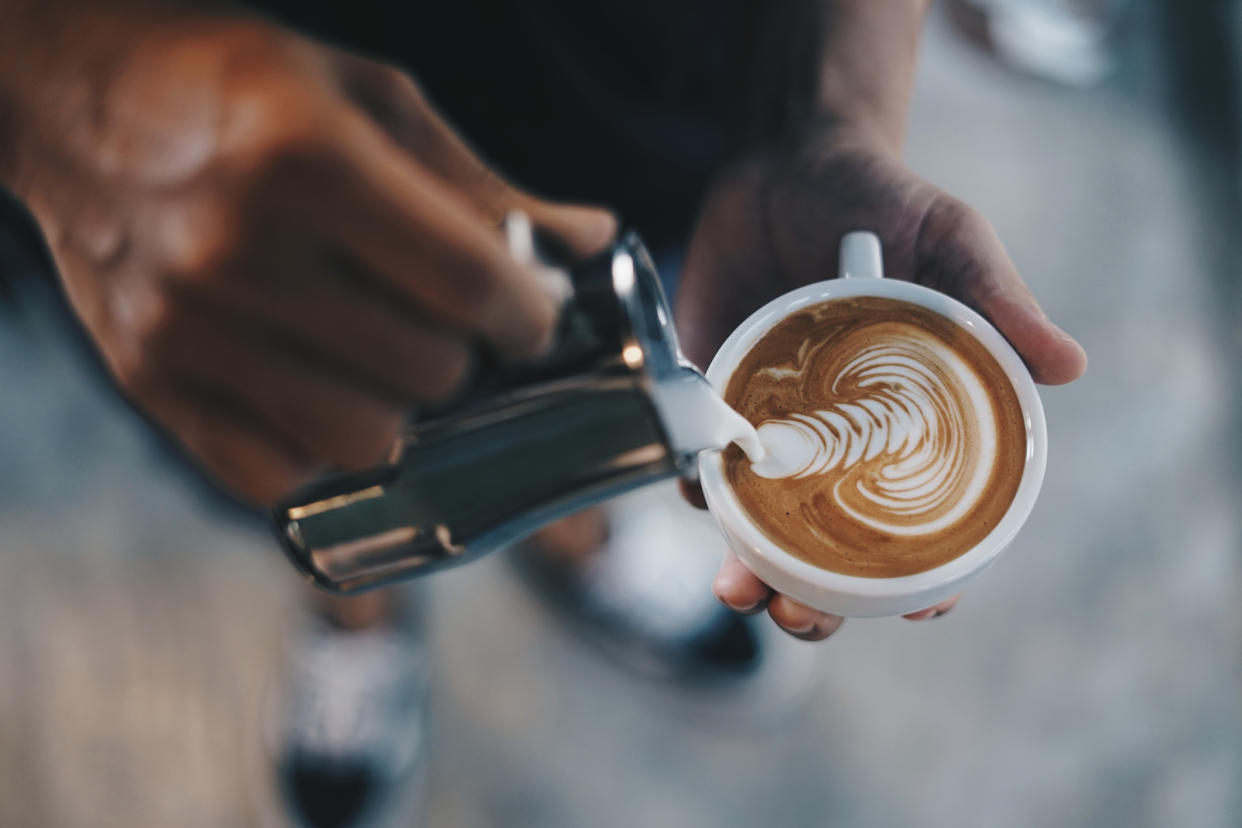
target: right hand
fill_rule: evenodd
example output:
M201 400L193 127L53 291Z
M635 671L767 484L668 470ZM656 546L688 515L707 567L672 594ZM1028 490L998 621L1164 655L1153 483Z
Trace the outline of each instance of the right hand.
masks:
M332 49L258 21L164 16L102 27L89 48L59 58L47 90L20 98L14 188L42 226L71 303L122 389L193 454L225 487L256 503L269 504L327 468L359 468L382 461L402 429L409 405L449 397L466 376L477 341L514 360L536 355L551 337L556 312L531 273L510 257L495 226L508 209L519 208L583 256L605 245L615 232L615 220L601 209L550 204L515 190L486 168L428 105L411 79L394 68ZM80 80L85 96L53 95Z

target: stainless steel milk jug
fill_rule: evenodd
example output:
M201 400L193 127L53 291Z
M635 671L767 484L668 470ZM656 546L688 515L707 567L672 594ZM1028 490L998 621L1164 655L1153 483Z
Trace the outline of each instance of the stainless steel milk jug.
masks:
M711 392L704 378L682 357L657 271L637 234L624 233L609 251L567 269L537 243L524 216L509 217L506 229L512 253L536 269L549 292L561 305L558 338L551 352L535 365L513 366L483 354L469 388L447 406L419 410L386 465L364 472L325 479L274 509L276 530L294 565L317 585L336 593L350 593L417 576L476 558L522 537L545 523L633 488L690 471L700 450L711 447L670 421L669 406ZM694 392L669 397L656 390L672 387Z

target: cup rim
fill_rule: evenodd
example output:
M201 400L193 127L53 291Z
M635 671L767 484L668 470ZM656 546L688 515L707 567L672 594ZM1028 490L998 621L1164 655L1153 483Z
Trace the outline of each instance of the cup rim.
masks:
M918 573L887 578L849 575L821 568L798 558L768 537L751 519L724 478L722 451L704 453L700 458L700 477L706 501L716 518L743 541L747 549L734 549L744 561L749 553L763 557L766 569L774 568L814 590L827 590L867 599L890 600L934 592L982 571L1009 545L1033 510L1046 470L1047 438L1046 421L1038 390L1024 363L1006 339L980 314L947 295L915 283L889 278L837 278L803 286L767 302L737 327L718 350L705 375L711 384L722 395L736 367L755 342L783 319L802 308L825 301L860 296L877 296L907 301L937 313L973 334L999 363L1017 394L1026 427L1026 455L1023 473L1010 506L992 531L971 549L938 566Z

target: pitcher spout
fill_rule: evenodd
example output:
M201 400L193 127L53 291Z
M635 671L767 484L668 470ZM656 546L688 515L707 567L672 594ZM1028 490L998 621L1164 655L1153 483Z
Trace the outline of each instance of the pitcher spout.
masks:
M685 463L687 473L692 472L700 452L722 450L735 442L753 463L764 458L764 450L759 441L755 427L728 405L702 374L693 367L683 364L668 376L659 378L653 385L651 397L667 435L669 444Z

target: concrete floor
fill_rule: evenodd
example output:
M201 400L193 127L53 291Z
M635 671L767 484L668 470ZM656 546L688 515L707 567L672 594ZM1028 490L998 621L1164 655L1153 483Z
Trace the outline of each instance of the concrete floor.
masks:
M918 626L895 620L853 622L823 646L779 641L777 665L747 697L699 696L637 681L598 659L529 596L499 558L427 582L436 661L427 824L435 826L827 825L838 826L1174 826L1221 828L1242 824L1242 521L1239 516L1238 317L1223 288L1238 272L1221 273L1222 222L1204 202L1185 144L1150 97L1125 85L1074 93L1017 78L956 45L936 22L925 51L908 152L913 166L988 214L1049 313L1083 341L1093 361L1084 381L1044 393L1052 442L1043 499L1014 547L945 620ZM303 588L264 532L203 491L114 395L64 333L51 306L34 291L0 329L0 657L0 826L242 826L258 824L270 783L259 730L260 699L271 677L280 630Z

